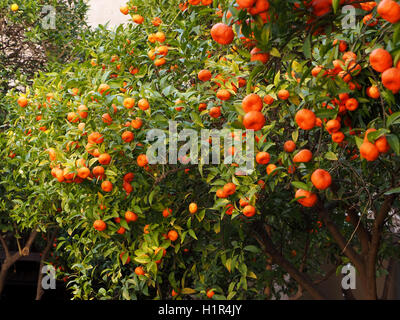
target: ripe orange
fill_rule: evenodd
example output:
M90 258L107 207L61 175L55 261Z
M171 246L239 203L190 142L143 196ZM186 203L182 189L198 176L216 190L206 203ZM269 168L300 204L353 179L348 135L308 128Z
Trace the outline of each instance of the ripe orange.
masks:
M160 59L156 59L154 62L155 66L161 66L165 64L166 63L166 59L164 58L158 58Z
M125 15L127 15L129 12L129 6L125 5L126 6L121 6L120 8L120 12Z
M102 153L104 154L100 154L100 156L98 158L99 163L103 165L108 165L111 161L111 156L107 153Z
M111 192L113 188L113 186L111 182L109 181L104 181L103 183L102 181L101 187L103 191L107 192Z
M210 290L207 290L207 294L206 292L207 297L211 299L214 295L215 294L214 291Z
M251 205L248 205L243 208L243 214L247 217L251 217L255 215L256 211L255 207Z
M216 192L216 196L219 198L223 199L228 197L229 195L225 192L223 188L219 189Z
M368 141L364 141L360 147L360 155L365 159L368 161L375 161L379 156L379 151L377 147L375 145Z
M375 145L380 153L386 153L390 150L390 146L385 136L382 136L375 141Z
M236 191L236 186L235 184L230 182L230 183L225 184L223 188L223 190L228 196L234 194Z
M195 214L197 212L198 208L196 203L190 203L189 206L189 211L191 214Z
M316 194L310 192L302 189L299 189L295 194L295 198L304 197L304 198L296 200L303 206L306 207L313 207L316 203L318 199Z
M274 164L270 164L266 167L266 171L268 175L269 175L278 167ZM276 175L277 172L276 172L272 175Z
M110 88L111 87L107 84L100 84L100 86L98 87L98 91L100 94L107 93L108 95L108 92L107 92Z
M268 163L270 160L270 154L267 152L258 152L256 156L256 162L259 164L268 164Z
M123 141L127 143L132 142L134 138L134 134L130 131L125 131L121 136Z
M313 68L311 72L311 73L313 77L317 77L320 73L322 71L322 67L318 66L317 66Z
M95 132L91 133L88 137L88 142L92 144L99 144L103 142L104 141L104 137L99 133L98 132Z
M284 151L288 152L289 153L293 152L295 150L296 146L296 144L291 140L289 140L284 143Z
M130 97L125 99L124 98L123 105L124 107L128 109L130 109L134 107L135 103L135 99Z
M98 166L94 167L92 171L94 177L102 179L104 177L104 173L105 171L103 167L101 166Z
M143 16L142 16L138 14L134 14L133 16L132 14L132 19L135 23L140 24L142 24L144 20Z
M350 98L346 100L345 105L346 109L350 111L353 111L357 109L359 104L357 100L354 98Z
M250 61L259 61L264 64L265 64L269 61L270 57L270 54L256 47L254 47L251 51L250 53L251 57Z
M198 74L198 79L202 81L209 81L211 79L212 75L210 71L208 70L202 69L204 70L201 70Z
M229 91L225 89L219 89L217 92L217 98L219 98L221 100L226 101L230 99L231 95Z
M77 174L80 178L85 179L89 176L91 172L89 171L91 170L86 167L82 167L77 170Z
M219 107L212 107L209 112L210 117L215 118L219 118L221 115L221 107L217 106Z
M84 105L80 105L77 109L77 111L80 117L83 119L87 118L88 114L88 108Z
M340 121L339 121L336 119L331 119L333 120L329 120L326 124L326 130L331 134L336 132L340 130L341 126Z
M172 214L172 210L169 208L165 208L162 213L163 217L165 218Z
M143 267L139 266L137 267L136 267L134 272L135 272L136 275L141 276L145 275L145 271L144 271Z
M340 143L344 140L345 136L344 136L343 132L339 131L337 132L336 132L331 135L332 141L336 143Z
M269 95L265 95L267 96L264 96L263 101L264 99L264 104L265 102L268 106L269 105L273 104L274 100L275 99L271 96Z
M175 241L178 239L178 235L177 231L173 230L170 230L167 235L168 239L174 242Z
M261 111L263 106L263 103L261 97L256 94L253 93L248 95L242 100L242 107L243 109L246 113L252 111Z
M264 116L261 112L257 111L249 111L251 112L246 113L244 117L243 118L243 124L247 130L248 129L249 129L257 131L263 129L261 128L265 125L265 121L266 121Z
M148 163L148 159L146 155L147 154L140 154L137 159L137 162L140 167L143 167L147 165Z
M118 234L124 234L126 230L125 228L121 226L117 231Z
M222 23L217 23L212 27L211 31L211 35L214 41L215 41L220 44L225 45L232 43L232 42L234 38L234 34L232 28L232 27Z
M290 94L288 90L284 89L280 90L278 92L278 98L282 100L287 100L289 98Z
M295 120L299 127L304 130L310 130L315 127L316 121L316 117L313 111L306 109L302 109L297 112L295 116Z
M330 175L328 171L322 169L318 169L314 171L311 176L311 181L315 187L319 190L324 190L328 188L331 185L332 181L331 175Z
M250 8L255 4L256 0L236 0L236 2L240 8Z
M400 91L400 69L396 68L389 68L383 72L381 76L384 87L390 90L395 94Z
M69 112L67 115L67 120L72 123L75 123L79 121L79 116L74 112Z
M149 107L149 103L148 100L143 98L144 99L140 99L138 102L138 106L141 110L145 110L149 109L150 105Z
M390 0L382 0L379 4L377 8L377 11L380 16L387 21L393 24L398 22L399 20L400 22L400 6L396 1Z
M110 125L113 121L113 120L110 115L111 114L106 113L102 115L102 120L105 124Z
M133 119L131 122L131 126L135 129L140 129L142 127L143 123L143 121L139 118L135 118L137 119Z
M138 218L137 214L134 214L136 213L130 211L126 211L125 214L125 218L126 222L135 222Z
M160 31L156 32L155 35L156 41L161 42L159 43L163 43L166 39L166 36L164 32Z
M366 93L369 97L374 99L378 99L380 96L379 88L377 86L373 85L374 86L371 86L366 89Z
M104 221L100 220L95 220L93 224L93 226L96 230L100 231L104 231L106 228L106 223Z
M293 158L293 162L298 163L296 162L301 162L305 163L311 161L312 159L312 153L310 150L306 149L301 149Z
M393 66L393 62L392 57L389 52L384 49L380 48L377 48L370 53L369 59L371 66L374 70L379 72L383 72Z

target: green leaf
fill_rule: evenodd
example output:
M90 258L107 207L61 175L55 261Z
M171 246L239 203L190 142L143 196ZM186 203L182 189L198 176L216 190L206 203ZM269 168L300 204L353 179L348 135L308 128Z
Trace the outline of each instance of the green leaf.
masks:
M306 58L311 59L311 35L309 34L305 40L303 46L303 52Z
M325 158L328 160L330 160L334 161L338 160L338 158L336 154L332 152L328 152L325 154Z
M197 291L191 288L184 288L181 290L181 294L193 294L197 292Z
M396 135L392 134L388 134L386 137L389 144L394 151L397 155L400 155L400 144L399 139Z
M386 122L386 126L388 129L391 125L398 124L400 123L400 112L395 112L397 113L394 113L388 117Z
M384 193L385 195L389 195L397 193L400 193L400 187L396 188L394 188Z
M310 190L310 187L306 184L302 182L298 181L293 181L292 184L295 188L300 189L302 189L308 191Z
M261 250L257 247L253 245L249 245L245 247L242 249L253 253L259 253L260 251Z

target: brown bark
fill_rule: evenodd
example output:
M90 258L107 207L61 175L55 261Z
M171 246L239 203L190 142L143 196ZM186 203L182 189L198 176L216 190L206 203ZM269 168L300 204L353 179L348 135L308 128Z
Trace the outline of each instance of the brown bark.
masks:
M252 234L263 249L266 254L272 258L273 262L277 264L289 273L292 278L315 299L320 300L326 299L322 293L317 289L310 278L305 274L296 269L292 264L281 255L269 237L267 230L268 226L263 225L255 223L253 225L255 233Z
M0 296L4 288L6 279L9 268L23 256L28 256L30 253L30 249L36 237L38 232L36 230L31 232L27 241L24 247L20 252L16 252L15 254L11 255L10 255L7 244L6 243L2 237L0 236L1 239L1 243L4 248L6 255L6 257L1 267L0 276Z

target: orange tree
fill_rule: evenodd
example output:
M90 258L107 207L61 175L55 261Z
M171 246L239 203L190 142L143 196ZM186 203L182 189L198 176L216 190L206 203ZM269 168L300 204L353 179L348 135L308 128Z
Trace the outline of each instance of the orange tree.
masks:
M18 120L7 133L14 138L7 140L3 155L13 150L21 170L28 173L33 192L28 201L17 201L11 215L19 225L43 230L56 223L63 231L56 249L63 257L66 278L76 299L130 299L152 297L242 299L279 297L282 293L298 299L305 290L316 300L327 297L317 284L329 277L321 267L327 263L337 268L350 263L357 269L357 283L366 299L387 298L391 266L398 257L396 236L399 186L398 93L400 89L399 48L400 5L393 1L284 1L250 0L222 1L192 0L185 3L174 1L130 1L120 12L132 17L132 23L110 31L101 28L85 36L77 48L81 58L57 73L43 74L37 77L25 100L11 93L9 101ZM146 152L153 142L147 139L148 130L156 128L168 132L168 120L176 120L179 129L254 129L256 137L256 170L248 175L238 174L237 165L194 165L188 155L178 164L149 164ZM386 291L377 293L376 278L387 274ZM351 290L343 290L351 298ZM233 131L232 138L241 138Z
M85 20L87 6L82 0L66 1L16 1L2 0L0 4L0 133L0 147L3 151L8 140L15 141L12 132L5 132L6 129L12 127L16 121L15 114L9 112L10 105L6 102L5 95L9 89L14 88L18 91L25 92L25 88L38 70L48 69L55 71L58 64L67 62L71 57L72 50L79 34L87 28ZM14 204L13 201L23 201L33 195L30 186L31 182L26 174L24 165L30 161L29 153L24 154L24 157L14 159L16 155L15 150L23 146L13 142L13 147L2 155L2 159L8 159L7 165L1 166L0 197L0 239L5 257L1 267L0 278L0 294L3 288L7 271L21 256L29 254L30 248L41 249L42 245L39 241L34 241L37 234L36 230L31 232L26 224L24 230L20 230L18 225L10 219L9 214ZM50 235L48 243L52 244ZM47 210L45 205L42 210ZM43 259L48 258L44 254Z

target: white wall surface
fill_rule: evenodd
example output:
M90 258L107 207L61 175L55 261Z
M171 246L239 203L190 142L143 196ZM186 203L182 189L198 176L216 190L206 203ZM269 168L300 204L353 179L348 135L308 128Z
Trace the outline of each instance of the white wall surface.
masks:
M117 26L122 23L130 21L130 15L125 16L120 12L119 8L128 2L125 0L90 0L88 1L90 8L88 14L88 21L89 25L95 27L101 24L106 24L109 20L109 27L113 27Z

